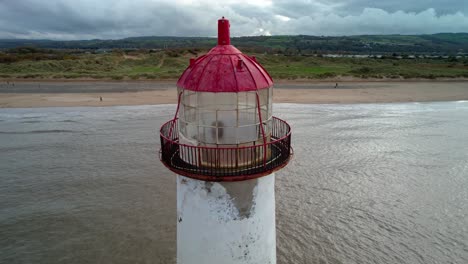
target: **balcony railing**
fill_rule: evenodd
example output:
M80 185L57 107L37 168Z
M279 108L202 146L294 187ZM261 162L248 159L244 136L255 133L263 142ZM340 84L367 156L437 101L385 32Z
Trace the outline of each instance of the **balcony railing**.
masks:
M267 175L285 166L289 161L292 154L291 141L291 130L289 124L279 118L273 117L272 124L271 136L268 141L262 144L247 146L220 147L214 146L196 146L179 143L178 123L177 119L169 121L162 126L160 132L161 147L160 158L164 165L177 174L200 180L211 181L238 181L256 178Z

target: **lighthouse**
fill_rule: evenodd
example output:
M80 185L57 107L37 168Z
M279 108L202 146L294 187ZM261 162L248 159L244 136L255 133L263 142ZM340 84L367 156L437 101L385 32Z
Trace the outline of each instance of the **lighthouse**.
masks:
M167 168L176 174L177 188L177 264L260 263L276 263L275 196L275 172L287 165L292 155L291 140L291 129L287 122L272 115L273 81L267 72L257 61L255 57L249 57L230 44L230 22L224 18L218 20L218 44L206 54L195 59L190 59L189 65L177 82L177 93L178 103L174 118L165 123L160 130L160 138L161 144L160 159Z

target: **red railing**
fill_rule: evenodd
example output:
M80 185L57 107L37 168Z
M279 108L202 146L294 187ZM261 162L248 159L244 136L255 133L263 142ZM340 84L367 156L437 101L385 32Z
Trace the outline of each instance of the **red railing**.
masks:
M267 139L262 139L258 145L254 141L251 146L235 146L231 147L203 146L196 146L179 143L178 121L177 119L169 121L162 126L160 131L161 149L161 161L171 170L180 175L201 180L218 181L236 181L257 178L271 173L285 166L289 161L292 153L291 142L291 130L289 124L279 118L273 117L272 122L271 136Z

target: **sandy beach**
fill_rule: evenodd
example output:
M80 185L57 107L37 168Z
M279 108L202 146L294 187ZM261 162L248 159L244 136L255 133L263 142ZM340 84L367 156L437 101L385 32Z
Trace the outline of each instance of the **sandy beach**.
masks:
M132 82L84 81L49 81L9 82L3 81L0 85L0 108L52 107L85 106L149 105L156 104L172 104L177 102L175 85L176 81ZM335 89L335 82L308 82L280 81L275 83L274 98L274 103L312 103L316 104L339 103L380 103L403 102L452 101L459 100L468 100L468 81L360 81L340 82ZM99 97L103 98L102 103Z

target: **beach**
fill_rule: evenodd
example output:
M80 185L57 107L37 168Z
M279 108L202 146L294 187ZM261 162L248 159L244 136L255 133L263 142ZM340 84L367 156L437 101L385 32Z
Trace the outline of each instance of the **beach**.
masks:
M83 81L2 81L0 85L0 108L62 107L91 106L150 105L163 104L177 104L176 87L176 80L162 81L103 81L85 80ZM332 104L337 103L349 104L358 103L385 103L408 102L453 101L468 100L468 81L456 80L447 80L429 81L425 80L409 81L373 81L357 80L342 82L296 81L279 81L275 83L274 96L274 103Z

